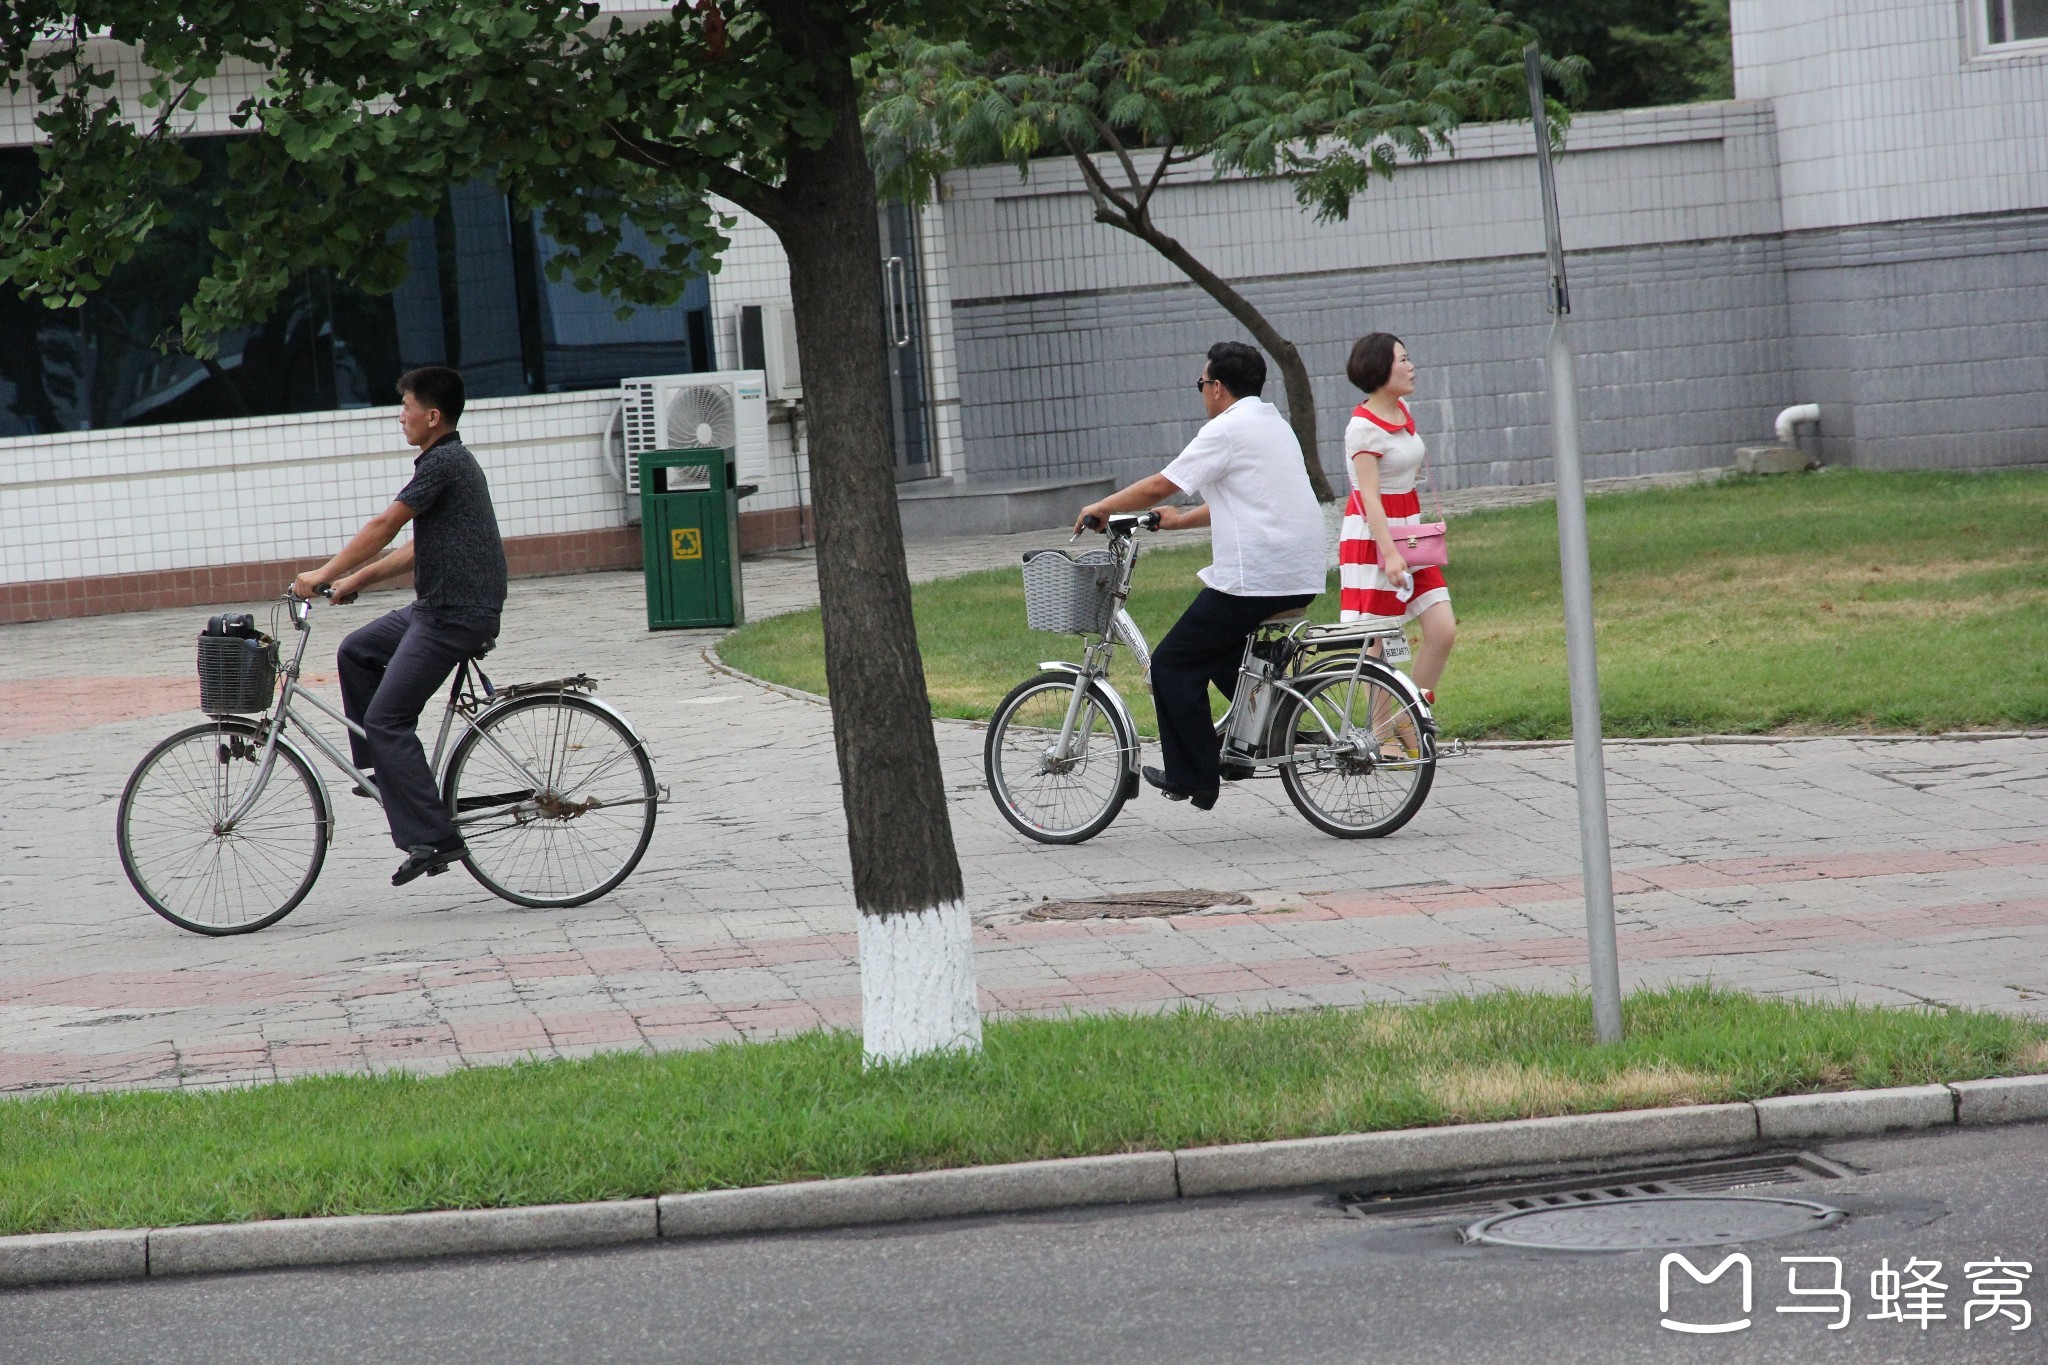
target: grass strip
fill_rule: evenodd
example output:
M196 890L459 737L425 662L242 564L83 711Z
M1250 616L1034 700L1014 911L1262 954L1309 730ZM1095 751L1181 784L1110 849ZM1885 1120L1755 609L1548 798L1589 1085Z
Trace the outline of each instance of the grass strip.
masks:
M243 1089L196 1092L57 1093L0 1104L0 1234L584 1201L867 1174L1920 1083L2048 1070L2048 1026L1999 1014L1798 1002L1696 986L1636 994L1625 1004L1627 1042L1610 1050L1593 1046L1585 997L1503 992L1418 1005L1233 1017L1206 1012L991 1021L984 1053L865 1071L857 1038L842 1031L659 1055L625 1054L422 1075L326 1076Z
M1821 731L1910 731L2048 725L2048 476L2036 470L1988 475L1827 470L1812 474L1600 496L1587 504L1604 716L1610 736ZM1570 734L1554 503L1457 516L1449 577L1461 632L1436 711L1447 732L1471 738L1550 739ZM1008 568L918 585L913 598L933 711L940 716L985 720L1005 693L1050 657L1079 658L1074 642L1026 630L1019 573ZM726 638L719 651L734 667L789 686L826 693L819 616L810 611L760 621ZM1131 611L1155 646L1195 593L1205 548L1147 552L1139 564ZM1121 650L1114 678L1146 735L1157 734L1149 699ZM1335 619L1334 580L1311 614Z

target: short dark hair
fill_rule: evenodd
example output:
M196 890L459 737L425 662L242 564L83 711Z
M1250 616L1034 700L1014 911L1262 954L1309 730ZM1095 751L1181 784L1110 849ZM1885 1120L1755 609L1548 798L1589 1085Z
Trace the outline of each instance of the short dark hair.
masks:
M459 422L466 403L465 383L457 370L443 366L426 366L407 372L397 382L397 390L401 397L411 393L424 408L440 410L450 425Z
M1368 395L1388 384L1395 358L1395 346L1406 344L1391 333L1375 332L1360 338L1352 348L1347 365L1347 374L1352 383Z
M1209 377L1223 386L1233 397L1240 398L1260 395L1267 375L1266 362L1257 349L1243 342L1227 341L1210 346L1206 356Z

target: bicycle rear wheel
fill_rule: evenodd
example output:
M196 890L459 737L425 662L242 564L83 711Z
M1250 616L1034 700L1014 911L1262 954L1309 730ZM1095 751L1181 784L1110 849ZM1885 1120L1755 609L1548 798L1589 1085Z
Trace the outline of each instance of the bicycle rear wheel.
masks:
M487 711L453 748L444 783L444 797L469 850L465 864L476 880L499 897L528 907L564 907L585 904L615 889L636 867L650 843L655 823L658 789L650 761L640 741L606 709L578 695L551 694L528 697Z
M1405 825L1423 805L1433 782L1436 754L1433 723L1397 686L1368 667L1354 680L1349 672L1314 675L1301 688L1301 696L1276 717L1277 746L1289 760L1282 767L1283 784L1296 807L1318 829L1339 838L1384 837Z
M180 731L155 746L138 765L125 786L117 811L117 843L123 870L138 893L155 912L187 931L214 936L252 932L279 921L303 900L320 873L329 839L330 819L322 789L307 762L295 751L280 744L267 782L250 811L227 832L220 828L261 775L262 738L254 722L221 718Z
M1113 821L1133 791L1127 756L1138 742L1098 682L1089 682L1075 719L1066 758L1054 753L1074 694L1076 680L1073 674L1048 671L1024 681L1003 700L992 717L985 744L984 765L991 794L1004 818L1027 837L1043 843L1074 844L1092 837Z

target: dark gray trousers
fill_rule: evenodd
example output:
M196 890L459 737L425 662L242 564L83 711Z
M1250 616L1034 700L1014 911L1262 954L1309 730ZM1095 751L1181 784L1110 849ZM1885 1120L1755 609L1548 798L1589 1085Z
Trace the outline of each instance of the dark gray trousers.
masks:
M470 657L491 638L467 627L437 619L432 610L415 602L385 615L349 634L338 649L337 664L345 714L364 728L364 738L350 737L357 767L372 768L395 845L402 849L457 841L457 830L443 803L417 731L421 713L461 661Z

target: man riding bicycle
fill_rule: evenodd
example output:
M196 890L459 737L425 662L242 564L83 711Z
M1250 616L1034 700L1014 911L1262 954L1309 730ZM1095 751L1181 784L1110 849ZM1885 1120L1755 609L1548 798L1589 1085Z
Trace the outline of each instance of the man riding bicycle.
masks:
M1151 680L1164 766L1143 768L1144 779L1172 800L1190 800L1197 809L1211 809L1220 790L1219 747L1207 694L1211 682L1229 699L1246 642L1260 623L1275 614L1304 606L1325 589L1327 567L1323 519L1294 432L1275 407L1261 398L1267 367L1258 350L1240 341L1212 345L1197 385L1209 420L1167 468L1081 510L1077 531L1114 513L1142 511L1180 493L1199 494L1205 501L1195 508L1160 507L1160 530L1212 526L1212 564L1198 574L1205 586L1152 655Z
M412 478L389 507L372 518L341 551L319 568L297 575L291 591L306 600L325 588L344 603L371 584L413 572L417 599L346 636L336 654L344 711L365 733L350 738L356 767L373 771L395 843L408 854L391 879L394 886L443 871L468 853L437 788L416 729L424 707L461 661L485 653L497 637L509 574L485 475L455 429L465 404L464 380L454 369L426 366L400 378L400 424L407 442L419 450ZM378 556L410 521L414 539L387 556Z

